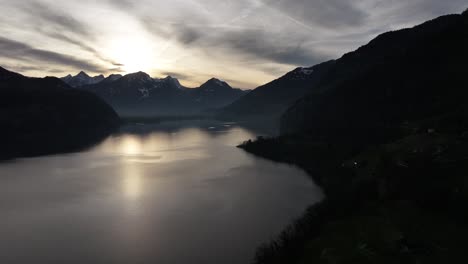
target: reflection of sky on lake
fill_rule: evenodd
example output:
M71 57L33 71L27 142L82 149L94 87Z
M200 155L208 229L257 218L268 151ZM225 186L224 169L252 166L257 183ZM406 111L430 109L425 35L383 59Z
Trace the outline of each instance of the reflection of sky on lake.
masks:
M321 199L322 193L302 171L286 165L273 163L246 153L235 146L245 140L255 137L256 133L232 124L197 123L189 125L174 122L169 124L125 127L122 133L111 137L87 152L20 160L0 165L0 211L2 218L0 225L0 247L4 253L0 255L0 263L218 263L221 257L225 263L248 263L257 245L270 239L310 204Z

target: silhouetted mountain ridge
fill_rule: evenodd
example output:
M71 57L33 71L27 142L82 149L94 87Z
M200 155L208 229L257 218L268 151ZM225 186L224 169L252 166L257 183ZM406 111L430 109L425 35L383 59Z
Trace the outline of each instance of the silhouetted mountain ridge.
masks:
M93 92L102 98L115 108L119 114L126 116L162 116L175 115L179 116L194 115L200 114L207 110L224 106L232 102L247 92L230 87L227 83L214 78L197 88L188 88L181 85L178 79L168 76L162 79L154 78L143 72L138 72L126 75L113 81L109 80L104 81L95 84L83 86L80 88Z
M271 118L277 122L281 114L294 102L308 93L320 81L322 77L335 62L329 61L309 68L298 68L275 80L259 87L253 90L246 95L219 111L219 117L226 119L242 120L253 119L262 119Z
M102 74L93 77L89 76L86 72L82 71L80 71L76 76L68 75L64 77L61 78L62 81L75 88L80 87L86 85L98 83L104 80L105 78Z
M2 148L0 152L0 159L47 154L77 150L91 144L105 136L118 127L120 121L114 110L99 98L89 92L73 89L58 78L53 77L39 78L30 78L6 70L0 67L0 121L2 128L0 132L0 144Z

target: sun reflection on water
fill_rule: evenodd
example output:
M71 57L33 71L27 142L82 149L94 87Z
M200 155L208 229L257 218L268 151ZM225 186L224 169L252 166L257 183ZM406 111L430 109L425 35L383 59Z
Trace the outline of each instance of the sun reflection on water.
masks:
M134 136L125 136L120 143L119 151L123 154L125 155L132 156L139 155L143 154L143 148L141 140L138 137Z
M123 191L126 198L131 200L135 200L139 198L141 196L142 192L142 182L141 175L133 173L134 174L130 173L127 172L126 176L123 177L122 186L123 184Z
M119 159L118 175L120 176L120 190L122 198L128 201L132 211L135 205L139 205L139 202L145 194L145 187L153 175L146 175L149 173L153 174L154 170L146 170L151 166L158 166L161 168L171 163L190 161L213 158L210 153L212 146L220 146L215 142L220 141L231 148L246 138L253 137L252 135L246 135L243 130L236 131L233 127L219 126L219 131L209 130L210 125L204 129L189 127L176 133L156 130L146 134L138 134L124 133L108 139L105 143L100 146L100 150L104 152L111 153L115 158Z
M143 181L142 177L144 177L141 167L137 164L125 158L123 162L121 162L122 182L122 190L124 197L130 201L134 201L138 200L141 196L143 192ZM144 145L140 137L130 135L126 135L120 139L117 150L122 155L126 157L138 157L144 155L145 150Z

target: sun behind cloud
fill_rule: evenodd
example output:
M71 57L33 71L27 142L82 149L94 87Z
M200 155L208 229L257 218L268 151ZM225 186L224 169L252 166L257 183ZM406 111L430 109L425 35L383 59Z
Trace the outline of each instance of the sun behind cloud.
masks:
M155 45L148 40L142 37L129 36L131 37L121 37L112 41L112 43L109 48L112 58L122 64L121 68L124 73L131 73L139 71L144 71L148 72L152 70L156 66L155 53L154 51Z

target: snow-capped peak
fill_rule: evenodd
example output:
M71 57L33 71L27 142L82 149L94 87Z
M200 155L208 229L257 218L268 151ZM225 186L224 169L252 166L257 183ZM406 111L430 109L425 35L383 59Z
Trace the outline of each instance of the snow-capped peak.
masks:
M314 68L312 67L304 68L306 67L301 67L297 68L288 74L292 79L297 80L304 80L310 78L308 77L314 73Z
M313 73L314 71L314 69L312 68L299 68L301 73L306 74L304 75L309 75Z
M66 76L61 78L62 80L68 84L73 87L78 87L91 84L95 84L105 79L103 75L102 74L97 76L91 77L85 72L84 71L80 71L77 75L73 76L69 74L69 75Z

